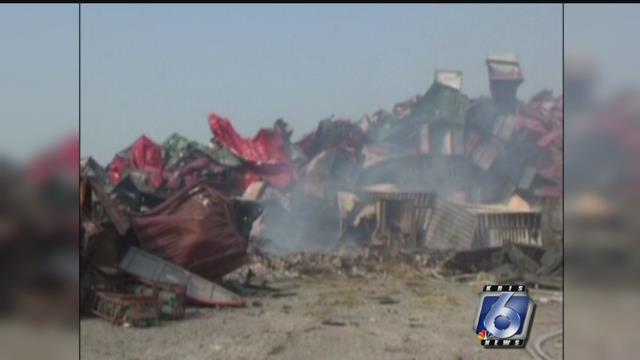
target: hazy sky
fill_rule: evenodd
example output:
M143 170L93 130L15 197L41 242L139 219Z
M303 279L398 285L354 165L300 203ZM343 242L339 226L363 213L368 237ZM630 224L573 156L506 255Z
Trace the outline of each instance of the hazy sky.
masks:
M471 96L488 93L485 57L490 51L512 51L519 52L527 80L520 89L521 99L544 87L561 91L562 58L561 5L320 5L83 5L82 32L82 155L95 155L103 164L143 132L160 142L174 130L205 143L210 136L206 115L214 111L229 117L244 136L253 136L260 126L270 126L275 118L283 117L295 128L294 139L313 129L318 120L331 114L356 118L425 91L432 81L434 69L458 69L465 72L464 91ZM0 120L3 129L0 154L23 159L62 136L78 130L78 5L0 5ZM567 5L565 9L565 45L568 52L590 53L601 66L603 87L614 89L623 84L640 85L640 74L635 63L640 46L635 36L639 5Z
M640 43L637 38L638 30L638 20L640 16L640 4L592 5L576 5L570 4L565 6L565 49L567 54L571 53L590 56L598 66L600 87L604 93L626 86L633 86L637 87L640 83L640 73L638 69L638 59L640 52Z
M29 158L34 152L48 146L71 133L77 133L79 117L78 108L78 5L9 5L1 4L0 9L0 122L2 130L0 137L0 155L22 160Z
M104 165L118 151L144 133L161 142L174 130L203 143L211 137L206 115L214 111L229 117L244 136L253 136L261 126L271 126L276 117L282 117L293 126L295 140L314 128L319 120L331 114L358 119L361 115L385 108L426 90L432 81L434 70L442 68L464 70L464 91L472 96L488 93L485 59L490 51L514 51L520 54L526 77L520 95L527 96L544 87L561 91L562 62L561 5L480 5L245 5L237 6L215 5L82 5L82 155L94 155Z

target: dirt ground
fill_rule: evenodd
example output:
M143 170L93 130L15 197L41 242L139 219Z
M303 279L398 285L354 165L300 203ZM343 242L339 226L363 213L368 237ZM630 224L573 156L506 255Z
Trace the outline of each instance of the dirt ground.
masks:
M150 328L129 328L115 327L100 319L90 318L81 320L81 359L367 359L526 359L532 357L525 349L483 349L471 327L476 314L482 282L466 283L453 283L422 274L418 276L389 276L373 279L347 278L309 278L274 282L271 286L287 289L289 296L275 297L248 297L246 309L226 309L189 308L185 320L169 322ZM530 292L537 306L528 346L531 347L537 337L562 329L562 292L538 291L534 289ZM544 351L558 360L562 355L562 338L544 344Z

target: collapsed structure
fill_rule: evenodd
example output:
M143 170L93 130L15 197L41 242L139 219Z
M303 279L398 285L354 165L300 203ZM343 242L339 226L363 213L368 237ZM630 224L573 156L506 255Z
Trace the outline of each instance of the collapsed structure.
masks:
M221 306L239 306L243 300L219 285L220 278L246 264L247 252L265 259L271 253L318 250L326 253L347 247L366 250L366 259L408 258L436 252L497 251L508 244L561 254L561 225L563 99L544 89L524 104L517 99L517 87L525 80L516 55L491 55L487 61L492 96L470 99L462 92L463 73L454 71L436 71L434 81L425 93L395 105L391 111L380 110L357 121L331 117L320 122L315 130L293 143L291 127L279 118L270 129L261 129L252 140L238 135L229 119L214 113L208 119L213 138L208 147L173 133L162 145L143 135L128 148L116 154L106 169L90 158L83 161L81 175L83 304L87 310L118 323L134 323L162 316L162 311L139 311L128 320L115 315L122 308L133 307L131 285L145 285L145 296L139 302L162 308L161 293L178 287L169 298ZM539 264L543 255L536 251L519 250L522 259ZM161 287L168 282L175 287Z

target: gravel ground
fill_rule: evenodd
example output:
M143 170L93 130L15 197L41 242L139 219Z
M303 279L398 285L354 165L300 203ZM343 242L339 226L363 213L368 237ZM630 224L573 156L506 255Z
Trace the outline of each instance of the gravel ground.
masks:
M525 349L483 349L472 330L472 324L477 311L481 283L451 283L422 274L397 276L391 275L383 279L321 278L288 280L269 285L288 289L296 294L284 297L247 297L248 307L240 309L218 309L190 308L185 320L168 322L153 328L127 328L115 327L100 319L90 318L81 320L81 358L86 359L349 359L525 359L532 358ZM535 338L562 329L562 293L538 292L533 289L532 294L537 305L529 343L530 347ZM562 358L562 342L557 340L544 344L543 349L555 358Z

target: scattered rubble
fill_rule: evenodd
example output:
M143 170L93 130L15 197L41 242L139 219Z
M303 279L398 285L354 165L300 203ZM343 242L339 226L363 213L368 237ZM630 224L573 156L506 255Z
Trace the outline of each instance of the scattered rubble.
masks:
M457 252L439 265L439 275L448 275L450 279L463 278L470 274L472 279L479 272L487 274L497 283L515 283L528 285L532 287L537 287L558 289L562 288L563 258L561 250L555 249L544 249L540 247L518 244L511 244L500 247L493 247L474 250Z
M81 163L81 235L83 307L115 323L136 325L180 313L181 302L218 306L245 306L242 294L296 295L267 287L273 279L326 276L368 277L386 276L388 263L401 262L415 269L438 268L435 275L449 279L479 272L490 273L499 279L551 287L561 286L562 262L562 225L561 221L563 99L545 89L523 103L515 95L524 77L516 55L492 55L487 61L492 96L470 99L462 91L462 72L437 70L434 81L425 93L395 105L391 112L380 110L357 121L332 116L319 122L316 129L295 142L291 140L293 129L281 118L270 128L262 128L252 140L237 133L229 119L212 113L207 121L213 137L208 147L174 133L161 144L143 135L129 147L117 153L105 169L90 157ZM380 303L395 304L393 298L379 299ZM131 293L132 286L143 293Z

